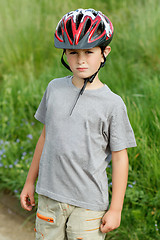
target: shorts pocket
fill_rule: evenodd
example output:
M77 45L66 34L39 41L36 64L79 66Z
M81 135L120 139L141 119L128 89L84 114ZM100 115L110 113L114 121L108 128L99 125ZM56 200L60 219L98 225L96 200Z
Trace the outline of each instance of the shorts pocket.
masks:
M54 216L53 215L53 214L46 212L40 211L38 208L36 216L36 240L44 240L42 239L48 240L49 238L50 232L51 232L53 227L54 227L56 221Z
M38 213L40 212L37 212L37 216L38 218L47 222L54 223L54 218L53 217L43 216L45 215Z

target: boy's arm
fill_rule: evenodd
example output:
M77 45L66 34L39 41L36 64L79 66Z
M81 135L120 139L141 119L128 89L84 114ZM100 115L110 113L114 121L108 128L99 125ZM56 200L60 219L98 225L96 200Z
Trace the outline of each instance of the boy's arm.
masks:
M101 229L102 233L106 233L115 229L119 227L120 225L121 217L121 213L123 206L124 197L126 189L128 176L128 158L127 149L125 149L120 151L114 152L112 152L112 198L109 210L107 211L102 220Z
M35 206L34 194L35 190L34 185L36 180L38 176L39 168L39 164L45 140L45 124L44 127L37 143L33 157L32 161L27 177L26 181L20 196L21 202L21 206L26 210L31 211L33 206Z

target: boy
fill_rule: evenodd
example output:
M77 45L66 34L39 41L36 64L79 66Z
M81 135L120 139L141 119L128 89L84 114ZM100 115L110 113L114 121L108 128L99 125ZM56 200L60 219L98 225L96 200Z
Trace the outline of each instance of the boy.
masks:
M130 125L124 103L120 97L115 94L104 84L98 79L98 71L102 68L111 49L108 45L112 39L113 33L113 27L111 22L105 15L92 9L79 9L65 15L58 24L55 35L55 47L64 49L61 61L74 75L50 81L42 100L34 117L45 125L37 144L26 182L21 194L21 204L24 209L30 211L35 204L34 199L34 184L38 176L38 180L36 191L39 195L36 225L36 239L61 240L68 239L103 240L106 233L119 227L121 219L121 214L127 181L128 173L128 163L127 148L136 146L134 134ZM112 154L112 199L108 210L108 191L106 169L111 158ZM62 59L65 53L69 65Z

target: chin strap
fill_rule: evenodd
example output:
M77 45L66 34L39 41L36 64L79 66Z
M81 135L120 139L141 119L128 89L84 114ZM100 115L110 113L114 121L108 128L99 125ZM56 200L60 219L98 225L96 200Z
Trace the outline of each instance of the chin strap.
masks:
M80 96L81 95L82 95L85 89L88 82L89 81L85 80L84 83L83 87L81 88L80 92L79 92L75 102L71 110L70 115L71 116L74 109L77 103Z
M69 66L64 60L63 55L64 57L65 50L63 50L62 57L61 58L61 62L68 70L72 72L72 71Z
M99 69L91 76L87 78L84 78L84 84L79 93L74 104L72 109L70 113L70 117L71 116L74 109L77 103L80 96L81 95L82 95L85 89L88 82L92 83L100 69L104 66L106 61L106 58L103 53L104 61L105 62L101 62ZM68 70L72 72L72 71L69 66L64 60L63 56L64 56L65 51L64 49L62 54L61 61L61 62Z

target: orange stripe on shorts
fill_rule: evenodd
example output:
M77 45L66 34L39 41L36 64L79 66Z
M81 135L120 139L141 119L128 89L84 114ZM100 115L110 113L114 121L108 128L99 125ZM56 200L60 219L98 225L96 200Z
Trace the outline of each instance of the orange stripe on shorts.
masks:
M94 231L99 229L99 227L98 228L87 230L84 231Z
M98 217L100 218L88 219L85 221L90 221L102 219L102 217Z

